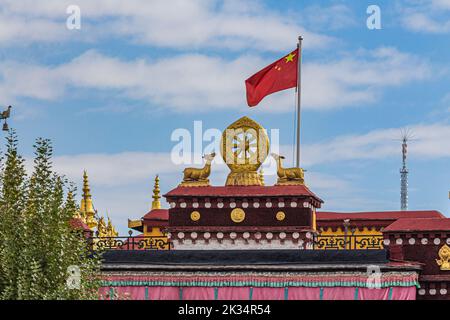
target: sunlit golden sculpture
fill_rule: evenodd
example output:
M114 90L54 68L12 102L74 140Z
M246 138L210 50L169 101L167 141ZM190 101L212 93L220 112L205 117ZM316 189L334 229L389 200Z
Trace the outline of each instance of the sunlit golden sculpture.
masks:
M449 246L445 244L440 249L438 253L439 257L440 258L435 260L439 267L440 265L440 270L447 271L449 271L450 269L450 261L449 263L450 257L450 248Z
M208 178L211 172L211 163L216 155L213 151L213 153L202 156L206 161L203 168L188 168L184 169L183 173L184 175L182 183L179 185L184 186L209 186L209 180Z
M161 198L160 194L159 179L159 175L156 175L152 198L153 198L151 209L161 209L161 205L160 198Z
M118 235L118 233L113 225L111 220L108 215L108 222L106 228L106 232L108 237L117 237Z
M83 218L84 221L88 226L92 231L97 225L97 221L95 217L96 212L95 212L92 201L89 184L87 172L85 171L84 170L83 179L83 193L80 206L80 214Z
M99 238L100 237L107 237L107 227L105 222L104 217L100 217L98 221L97 230Z
M226 182L226 186L249 186L254 185L259 186L264 185L257 171L268 155L269 147L269 140L265 129L255 121L247 117L243 117L238 120L226 128L222 135L221 146L221 153L224 161L231 171L228 176Z
M281 160L285 158L284 157L274 153L271 153L272 157L276 160L277 164L277 172L278 178L277 185L303 185L304 183L304 173L302 168L283 168L282 165Z

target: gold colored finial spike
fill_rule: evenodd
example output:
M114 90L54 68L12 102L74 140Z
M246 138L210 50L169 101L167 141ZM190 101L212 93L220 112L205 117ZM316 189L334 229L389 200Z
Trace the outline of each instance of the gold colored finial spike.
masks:
M153 194L152 199L153 197L152 205L151 209L159 209L161 208L160 197L159 178L158 174L157 176L156 174L154 187L153 191Z
M83 174L83 193L81 202L80 207L80 213L84 218L86 223L91 230L95 228L96 227L98 223L96 219L95 218L95 211L93 207L89 184L88 177L86 170L85 170Z
M83 177L83 198L89 198L91 197L89 184L87 172L88 171L84 170Z

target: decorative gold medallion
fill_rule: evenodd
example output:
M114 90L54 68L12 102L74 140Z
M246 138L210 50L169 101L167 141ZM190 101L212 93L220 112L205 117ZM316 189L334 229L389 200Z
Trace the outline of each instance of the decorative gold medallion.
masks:
M440 270L446 271L450 271L450 261L449 263L450 257L450 248L449 246L445 244L440 249L438 253L440 259L436 259L436 263L440 266Z
M236 208L231 211L231 220L236 223L238 223L242 222L245 218L245 213L243 209L239 208Z
M197 221L199 220L201 215L200 214L198 211L193 211L190 216L191 220L193 221Z
M283 211L279 211L278 213L277 211L276 218L278 221L283 221L285 218L285 213Z

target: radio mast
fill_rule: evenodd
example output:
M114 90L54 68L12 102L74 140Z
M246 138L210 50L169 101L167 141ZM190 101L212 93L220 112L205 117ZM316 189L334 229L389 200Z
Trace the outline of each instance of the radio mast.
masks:
M410 139L410 133L406 130L402 135L402 168L400 169L401 179L401 198L400 196L401 204L401 210L408 210L408 174L409 172L407 166L407 154L408 142Z

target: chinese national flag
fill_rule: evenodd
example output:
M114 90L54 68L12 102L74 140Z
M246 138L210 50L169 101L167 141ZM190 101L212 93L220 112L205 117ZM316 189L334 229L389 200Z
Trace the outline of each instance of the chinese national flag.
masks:
M247 96L247 102L250 107L256 106L264 97L270 94L297 86L298 66L298 48L287 55L275 62L269 65L252 76L245 81Z

